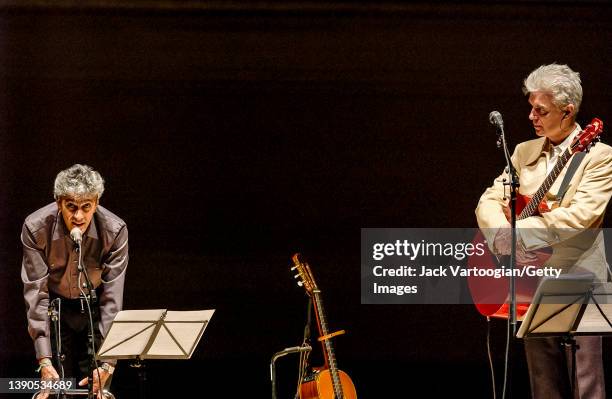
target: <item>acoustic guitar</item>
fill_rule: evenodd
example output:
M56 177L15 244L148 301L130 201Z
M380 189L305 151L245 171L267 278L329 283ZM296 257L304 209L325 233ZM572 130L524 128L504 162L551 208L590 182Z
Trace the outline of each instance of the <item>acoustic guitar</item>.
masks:
M517 194L516 208L517 220L521 220L536 215L551 211L543 200L549 190L573 154L589 150L599 138L603 130L603 122L595 117L588 126L576 136L568 148L563 152L552 170L533 196ZM467 281L473 301L478 311L485 316L504 318L508 318L509 312L509 278L470 276ZM481 256L471 256L468 260L468 268L496 269L503 265L509 266L509 257L497 257L489 251L484 235L479 231L473 241L474 245L481 245L485 250L485 254ZM537 287L538 281L536 277L523 277L516 280L517 310L517 316L522 317L526 312ZM551 248L545 248L534 252L538 259L528 265L541 266L549 259L552 254ZM527 266L519 263L516 268Z
M295 254L292 258L294 265L291 269L297 271L298 285L303 286L307 294L311 297L315 312L319 334L319 340L322 344L324 359L324 365L316 370L302 381L301 380L299 390L301 399L357 399L356 389L350 377L344 372L338 369L335 355L331 339L335 336L344 333L344 331L329 333L321 295L321 291L316 284L309 265L301 258L300 254Z

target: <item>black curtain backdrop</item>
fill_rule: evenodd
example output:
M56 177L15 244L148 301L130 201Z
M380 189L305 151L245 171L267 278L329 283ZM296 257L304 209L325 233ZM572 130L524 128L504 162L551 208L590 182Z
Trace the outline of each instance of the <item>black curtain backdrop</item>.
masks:
M273 352L301 343L307 298L289 271L291 254L301 251L308 258L322 289L331 329L347 329L347 334L334 340L339 366L353 377L360 398L416 397L418 390L435 399L458 395L479 398L492 397L485 344L486 322L472 306L360 305L360 227L475 227L474 209L480 195L505 164L487 115L494 109L502 113L512 146L533 136L528 117L529 106L521 91L522 79L537 66L553 62L566 63L582 74L585 97L579 119L583 124L595 115L612 124L610 86L611 7L607 2L549 2L521 1L460 3L296 2L291 3L110 1L6 2L0 7L0 148L1 152L0 377L35 377L34 353L27 331L20 278L20 227L27 214L52 201L52 183L57 172L77 162L91 164L103 174L108 186L101 203L126 220L130 234L130 260L125 291L125 308L218 309L191 361L149 361L150 397L193 394L204 397L269 397L268 363ZM296 357L279 360L279 397L293 397L296 377ZM119 398L135 397L136 374L122 361L113 388ZM527 397L529 390L521 343L515 345L514 397ZM493 323L494 364L501 385L505 324ZM607 365L612 359L611 342L605 340ZM608 369L608 388L612 387L612 370Z

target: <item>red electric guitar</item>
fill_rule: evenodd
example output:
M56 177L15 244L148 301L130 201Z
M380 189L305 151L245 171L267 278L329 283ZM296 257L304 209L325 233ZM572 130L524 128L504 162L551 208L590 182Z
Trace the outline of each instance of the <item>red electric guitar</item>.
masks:
M598 139L603 130L603 122L595 117L588 126L575 137L568 149L560 156L553 169L533 196L517 194L516 208L517 220L521 220L536 215L551 211L543 200L545 196L573 154L584 151L588 152L590 148ZM469 289L477 309L484 316L507 318L509 313L509 278L501 278L470 276L468 280ZM468 268L475 268L498 269L500 265L509 266L509 257L498 258L490 252L483 234L479 231L473 241L475 245L480 245L485 248L485 254L481 256L473 256L468 259ZM521 318L527 310L538 283L538 278L523 277L516 279L517 316ZM543 265L550 257L552 253L550 247L536 251L537 261L530 263L539 266ZM518 268L526 265L517 264Z

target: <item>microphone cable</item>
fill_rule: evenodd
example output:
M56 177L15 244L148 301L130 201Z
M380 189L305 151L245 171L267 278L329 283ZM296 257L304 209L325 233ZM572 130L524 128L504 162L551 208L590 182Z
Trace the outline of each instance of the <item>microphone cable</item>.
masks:
M492 387L493 399L496 399L496 386L494 366L493 364L491 346L491 320L489 316L486 317L487 323L487 332L486 341L487 353L489 362L491 377Z
M89 322L89 326L91 337L91 344L92 354L91 354L98 378L99 390L102 395L102 388L98 363L96 356L95 333L92 312L89 295L85 295L81 281L81 278L84 273L86 279L86 283L88 287L90 295L95 298L94 289L86 269L82 263L82 252L81 244L77 246L78 258L78 263L79 273L78 280L79 290L86 303ZM92 378L93 380L93 375L90 377L88 374L87 379ZM92 395L93 393L93 381L92 383Z
M302 383L306 377L308 370L307 371L309 362L310 350L305 352L301 352L300 355L298 367L298 378L296 392L294 399L300 399L301 395L300 388ZM302 346L309 346L311 332L310 331L310 327L312 323L312 308L313 306L311 297L308 297L307 310L306 323L304 329L304 333L303 337Z

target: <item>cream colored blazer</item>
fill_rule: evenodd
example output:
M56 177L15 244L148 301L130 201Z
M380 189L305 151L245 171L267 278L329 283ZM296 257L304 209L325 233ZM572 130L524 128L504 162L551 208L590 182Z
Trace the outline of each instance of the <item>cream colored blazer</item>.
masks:
M606 262L603 235L600 230L606 208L612 194L612 147L602 143L597 143L584 158L572 178L559 207L540 216L533 216L517 222L519 245L526 250L533 250L549 246L553 247L553 254L546 265L560 268L565 272L576 272L586 270L595 273L598 278L606 280L608 267ZM517 169L520 184L519 193L526 195L533 195L545 179L549 141L545 138L539 138L518 144L511 159ZM481 196L476 211L478 224L491 246L498 228L509 226L502 208L508 203L504 199L504 187L501 179L510 179L504 171ZM551 188L546 199L551 200L555 199L573 156L567 164Z

